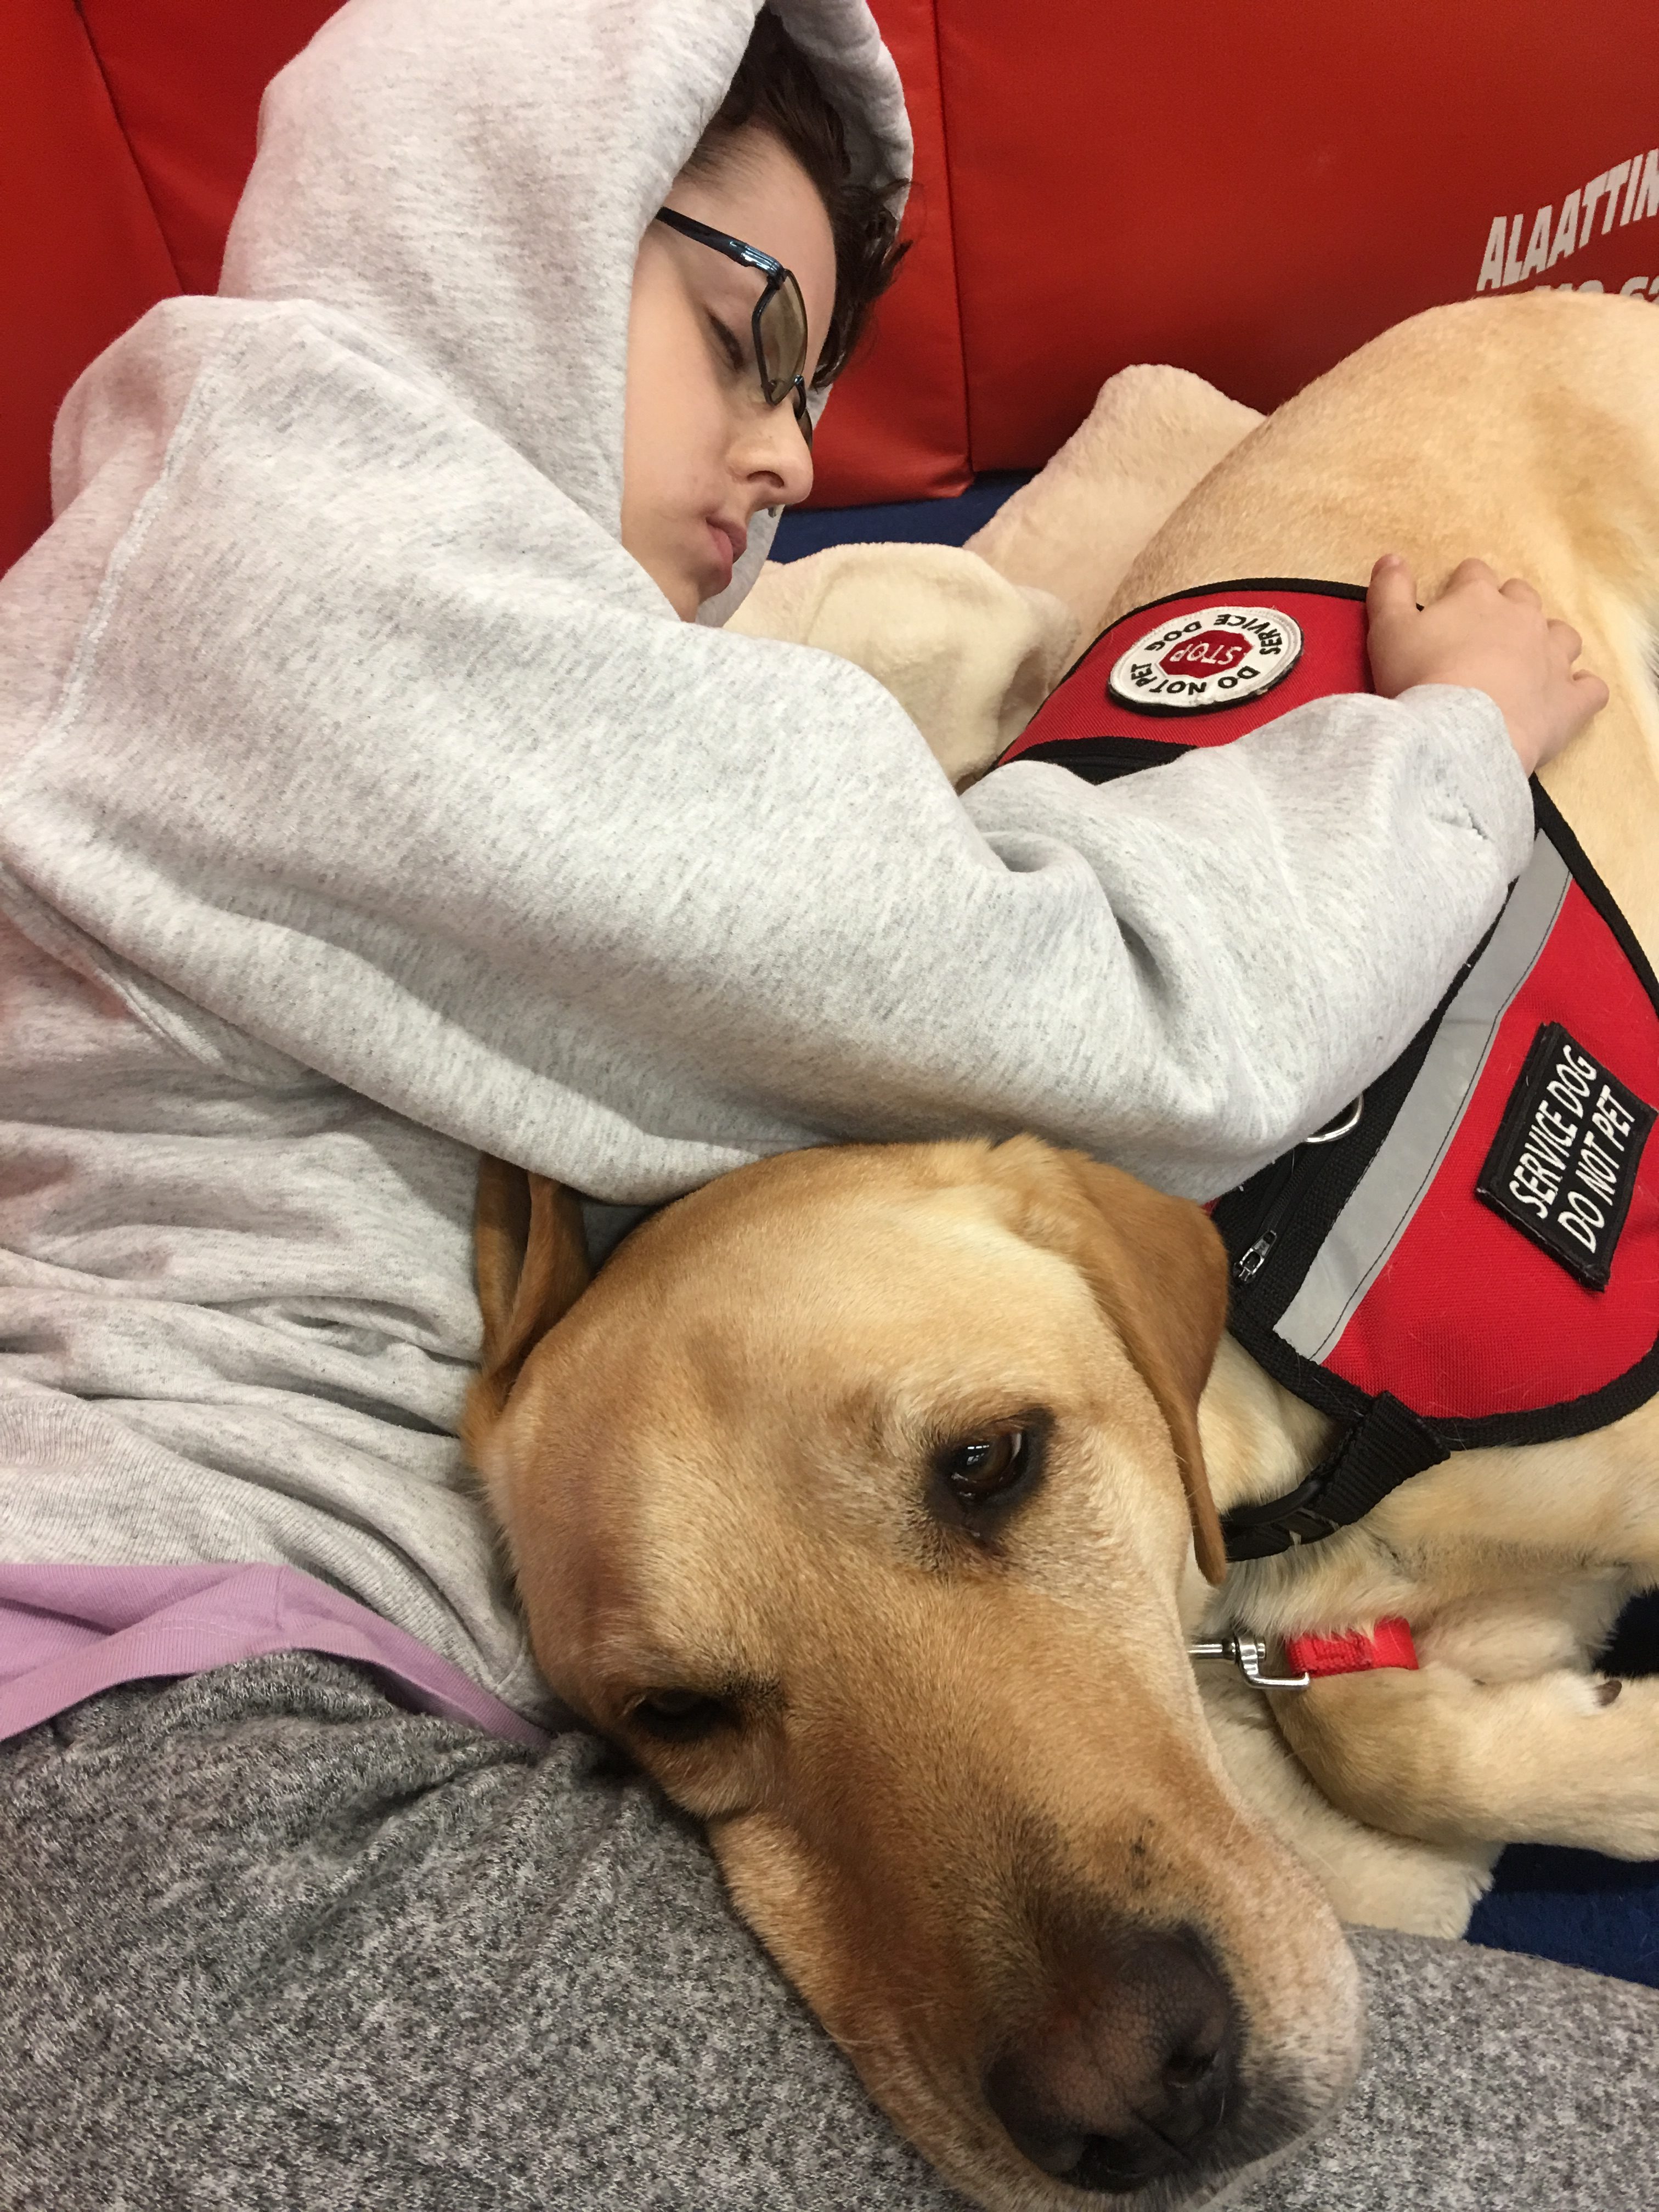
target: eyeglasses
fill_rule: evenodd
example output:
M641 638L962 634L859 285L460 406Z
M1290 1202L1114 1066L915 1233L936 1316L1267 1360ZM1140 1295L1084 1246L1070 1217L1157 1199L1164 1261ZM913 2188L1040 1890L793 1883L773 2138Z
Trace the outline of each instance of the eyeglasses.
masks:
M750 319L756 364L763 394L768 406L775 406L787 397L791 398L795 418L810 452L813 439L805 378L808 345L807 319L798 281L791 271L774 258L738 239L664 206L655 218L682 234L763 276L766 283Z

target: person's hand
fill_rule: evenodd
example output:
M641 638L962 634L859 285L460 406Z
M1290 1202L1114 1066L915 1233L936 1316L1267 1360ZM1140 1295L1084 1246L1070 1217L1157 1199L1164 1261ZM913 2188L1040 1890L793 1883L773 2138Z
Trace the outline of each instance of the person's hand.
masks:
M1573 668L1583 641L1570 624L1546 617L1537 592L1518 577L1499 585L1494 571L1480 559L1466 560L1454 571L1439 599L1419 611L1413 576L1401 556L1388 555L1375 564L1368 594L1368 645L1373 679L1378 694L1389 698L1418 684L1467 685L1487 692L1502 711L1514 749L1528 775L1559 754L1608 702L1607 684L1588 670Z

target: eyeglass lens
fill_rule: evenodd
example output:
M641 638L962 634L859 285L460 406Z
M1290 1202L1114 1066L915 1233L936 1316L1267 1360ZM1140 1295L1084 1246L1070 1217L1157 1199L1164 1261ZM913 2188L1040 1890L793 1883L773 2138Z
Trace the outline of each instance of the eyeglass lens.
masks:
M788 274L767 302L760 319L759 335L762 354L759 365L769 397L775 401L781 398L796 379L803 376L806 363L807 329L802 298L793 276Z
M792 398L795 420L810 450L813 435L803 379L807 358L807 328L804 303L793 275L786 271L783 281L766 301L758 319L759 368L763 392L769 404L776 404L788 393Z

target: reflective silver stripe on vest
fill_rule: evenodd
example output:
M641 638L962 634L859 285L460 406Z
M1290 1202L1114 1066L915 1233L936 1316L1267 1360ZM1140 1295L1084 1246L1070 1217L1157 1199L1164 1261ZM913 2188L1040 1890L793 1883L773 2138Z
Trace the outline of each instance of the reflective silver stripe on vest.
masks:
M1387 1137L1329 1231L1297 1295L1275 1326L1277 1334L1306 1358L1322 1361L1339 1340L1358 1305L1395 1249L1433 1181L1489 1054L1499 1023L1544 949L1569 888L1571 876L1560 854L1541 835L1481 957L1452 1001Z

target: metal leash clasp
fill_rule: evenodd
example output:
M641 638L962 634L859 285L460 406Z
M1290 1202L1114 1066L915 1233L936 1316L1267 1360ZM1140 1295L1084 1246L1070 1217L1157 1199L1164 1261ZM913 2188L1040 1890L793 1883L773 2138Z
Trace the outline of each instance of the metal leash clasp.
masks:
M1310 1677L1305 1673L1291 1675L1273 1675L1265 1671L1269 1647L1261 1640L1244 1635L1233 1635L1218 1640L1191 1642L1187 1646L1190 1657L1221 1657L1236 1664L1251 1686L1258 1689L1304 1690L1310 1686Z

